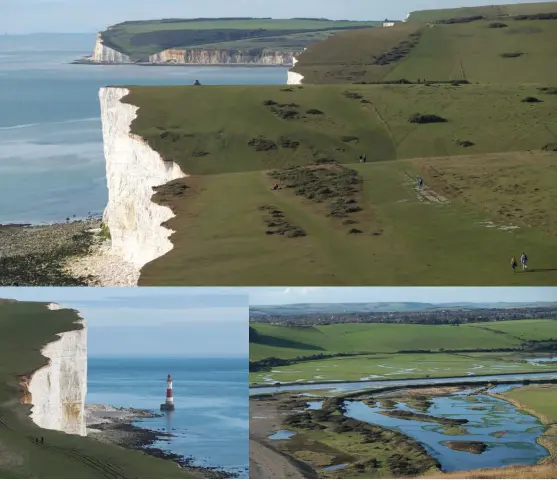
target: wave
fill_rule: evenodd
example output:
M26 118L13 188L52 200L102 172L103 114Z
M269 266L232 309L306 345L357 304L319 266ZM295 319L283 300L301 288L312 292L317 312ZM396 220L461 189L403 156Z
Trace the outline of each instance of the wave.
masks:
M60 124L64 124L80 122L85 122L100 121L100 117L90 117L88 118L76 119L60 121L24 124L17 125L4 127L0 127L0 131L9 130L28 128L39 126Z

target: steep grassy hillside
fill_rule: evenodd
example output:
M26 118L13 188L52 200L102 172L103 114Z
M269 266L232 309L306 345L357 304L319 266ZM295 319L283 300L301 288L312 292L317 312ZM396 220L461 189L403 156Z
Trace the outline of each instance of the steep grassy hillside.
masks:
M19 405L19 377L31 373L45 364L47 360L39 353L45 344L56 339L56 333L72 330L78 326L73 323L78 317L73 310L49 311L43 303L0 301L0 478L189 478L175 463L147 456L143 453L101 443L91 439L38 428L29 417L30 405ZM35 437L44 437L45 443L40 445L34 443Z
M341 83L382 82L406 80L414 82L425 81L467 80L471 82L507 84L513 84L553 82L557 75L557 65L554 60L557 55L557 46L553 40L557 34L557 18L553 20L524 20L506 19L498 24L503 28L491 28L497 23L490 20L478 20L473 22L427 26L416 21L392 27L343 32L311 46L299 56L295 71L303 75L305 84L318 83Z
M147 21L125 22L110 27L101 34L105 45L131 56L133 60L139 60L166 49L173 48L234 49L259 49L301 51L308 45L324 39L339 30L368 27L376 25L380 22L359 22L318 19L222 18L201 19L171 19Z
M433 22L450 19L458 19L477 16L483 16L489 18L523 15L528 15L540 13L552 13L557 12L557 2L553 1L547 2L524 2L512 4L494 5L445 9L416 11L411 13L408 22Z
M133 87L125 101L140 107L132 128L166 159L177 162L191 176L157 189L155 201L171 206L178 216L168 223L176 232L172 237L175 249L143 268L141 285L383 285L387 284L410 285L530 285L553 284L557 279L553 241L556 225L553 199L557 191L556 156L540 150L557 142L554 118L557 96L542 92L536 86L426 85L360 85L296 87ZM519 256L526 249L530 255L532 272L512 275L510 257ZM430 124L411 123L411 116L415 113L441 115L447 122ZM418 192L414 185L418 173L426 179L426 188ZM527 95L540 97L540 103L522 102ZM369 163L353 165L365 153ZM284 187L273 191L274 183Z

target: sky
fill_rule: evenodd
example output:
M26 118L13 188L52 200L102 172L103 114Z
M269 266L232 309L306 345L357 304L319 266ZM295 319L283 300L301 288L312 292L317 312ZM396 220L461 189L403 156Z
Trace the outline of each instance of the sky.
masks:
M374 302L412 302L435 303L472 302L480 303L489 302L541 302L546 301L557 302L557 288L549 287L512 287L508 288L498 287L357 287L295 287L287 288L267 287L246 289L250 299L250 305L258 306L265 305L280 305L300 303L345 303Z
M133 356L202 357L232 357L248 355L248 294L240 291L198 288L32 288L0 288L0 298L58 303L62 306L78 310L86 321L88 339L88 356L93 357Z
M366 20L403 19L409 12L417 10L446 8L483 5L493 3L486 0L399 0L388 2L380 0L196 0L7 0L0 0L0 33L21 34L42 32L85 33L103 30L108 26L122 21L179 17L184 18L226 16L236 17L243 16L284 18L299 17L324 17L332 19ZM494 3L526 3L519 0L506 0Z

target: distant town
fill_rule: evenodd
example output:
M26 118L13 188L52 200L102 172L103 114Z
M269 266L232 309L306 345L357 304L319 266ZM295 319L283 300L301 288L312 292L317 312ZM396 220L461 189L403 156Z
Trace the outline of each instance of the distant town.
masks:
M399 312L374 312L339 314L314 314L277 316L273 315L249 318L251 322L284 325L323 325L347 323L391 323L437 325L456 325L468 323L487 322L533 319L548 319L557 320L557 306L545 307L528 307L512 309L499 308L467 310L457 309L447 309L431 311Z

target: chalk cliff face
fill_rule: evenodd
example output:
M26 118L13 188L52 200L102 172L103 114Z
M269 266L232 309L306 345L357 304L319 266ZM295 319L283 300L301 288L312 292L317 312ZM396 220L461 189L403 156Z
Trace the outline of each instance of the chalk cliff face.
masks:
M130 57L120 52L106 46L104 44L102 40L101 34L99 33L96 41L94 51L92 56L88 58L88 61L95 63L99 63L103 64L107 63L112 64L119 64L132 63Z
M86 436L85 401L87 386L87 346L86 339L87 333L83 320L78 321L84 327L78 330L60 333L58 339L46 345L40 352L49 360L47 365L36 371L32 376L20 378L21 403L32 403L31 418L41 428L57 430L70 434ZM58 304L50 304L48 309L60 309Z
M280 66L286 66L293 65L293 61L295 53L291 52L265 51L261 53L254 53L249 51L233 50L174 49L168 49L153 55L149 56L149 62L155 64L181 64L204 65L227 65L236 64L269 66L273 65Z
M107 87L100 90L101 116L109 201L104 213L104 222L110 231L111 247L112 252L139 268L171 250L173 246L168 237L174 232L160 225L174 216L170 208L158 205L152 202L153 188L186 176L175 162L166 162L140 137L130 132L130 125L135 118L138 107L120 101L129 93L128 89Z
M292 85L301 85L303 81L304 77L300 74L296 72L289 70L288 73L287 84ZM295 66L297 62L297 58L293 58L293 66Z

